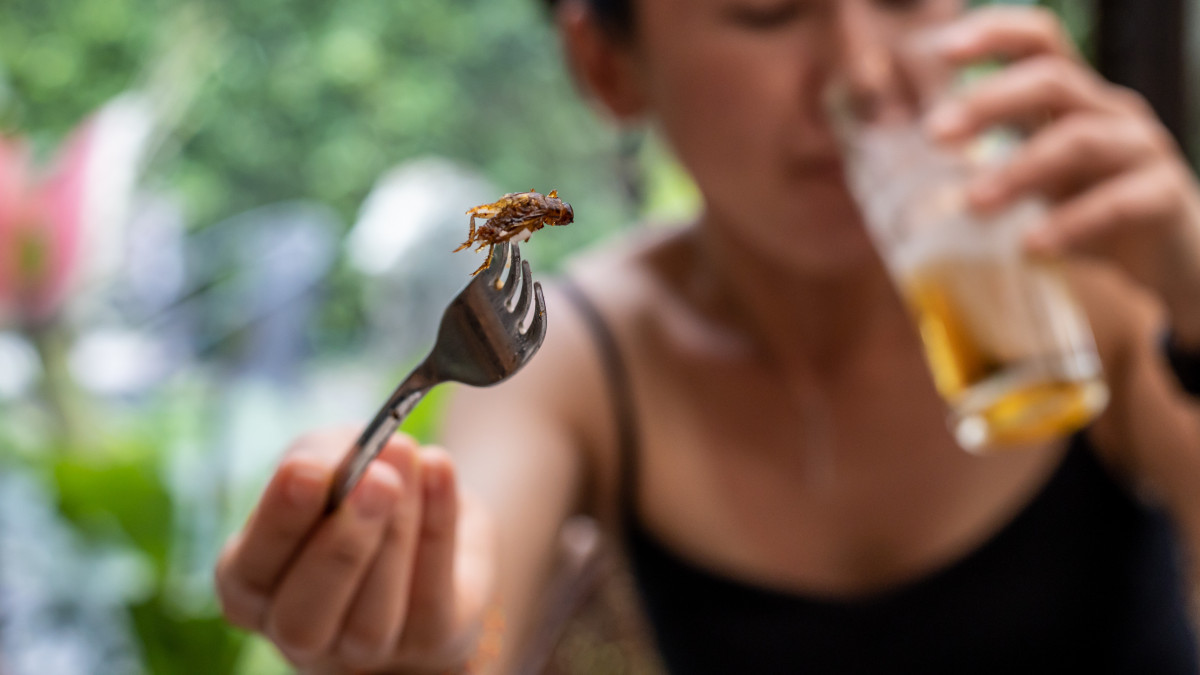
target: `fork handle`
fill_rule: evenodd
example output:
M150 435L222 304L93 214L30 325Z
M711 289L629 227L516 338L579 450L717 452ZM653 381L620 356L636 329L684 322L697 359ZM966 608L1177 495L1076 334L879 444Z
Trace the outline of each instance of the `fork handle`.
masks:
M346 454L336 470L329 500L326 506L326 513L330 514L336 510L360 479L373 459L378 456L387 441L436 382L429 374L426 364L422 364L407 377L397 388Z

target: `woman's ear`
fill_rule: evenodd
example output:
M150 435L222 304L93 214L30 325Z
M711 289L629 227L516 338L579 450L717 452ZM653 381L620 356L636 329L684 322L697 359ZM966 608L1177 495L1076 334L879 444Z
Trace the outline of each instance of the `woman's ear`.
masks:
M644 115L646 102L636 64L632 45L626 43L606 29L585 0L564 0L556 11L556 21L570 69L576 83L585 94L597 100L607 113L623 124L636 122Z

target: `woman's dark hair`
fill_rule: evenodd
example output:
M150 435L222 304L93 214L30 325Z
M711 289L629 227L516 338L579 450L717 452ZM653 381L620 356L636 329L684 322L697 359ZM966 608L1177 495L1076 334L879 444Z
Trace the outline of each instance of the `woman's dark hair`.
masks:
M633 31L633 0L583 0L590 6L604 26L618 36L623 37L629 37ZM559 4L560 0L544 0L547 6L552 10Z

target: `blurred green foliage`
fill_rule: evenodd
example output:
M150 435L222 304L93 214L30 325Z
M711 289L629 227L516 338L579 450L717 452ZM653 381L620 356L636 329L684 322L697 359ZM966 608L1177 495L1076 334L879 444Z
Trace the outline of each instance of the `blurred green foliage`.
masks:
M177 607L169 587L172 561L168 547L174 540L176 505L158 474L162 469L155 449L116 461L110 454L102 458L70 456L60 457L54 467L55 485L60 498L60 510L87 537L99 541L126 540L153 565L153 589L147 597L129 608L148 672L184 675L207 675L231 672L246 638L229 627L211 605L196 612ZM145 443L150 437L135 437L131 441Z
M224 65L206 81L185 131L189 139L162 179L183 186L200 223L268 201L308 195L336 205L349 216L377 174L397 159L437 151L478 164L503 177L524 173L526 180L547 180L589 141L567 133L555 144L550 135L571 128L568 100L546 102L542 92L561 91L560 75L548 55L554 44L531 4L520 0L481 2L419 0L340 3L261 1L203 3L208 20L223 27ZM8 0L0 28L0 59L9 77L2 115L3 127L60 135L85 113L132 84L168 36L157 31L181 3L158 0ZM495 75L504 72L520 73L519 83Z
M615 133L594 119L566 79L555 37L539 3L532 0L360 0L340 3L298 0L4 0L0 24L0 133L26 133L43 151L54 146L84 115L124 90L143 84L189 20L209 29L217 67L209 73L199 64L189 76L200 78L193 102L148 174L148 186L182 196L192 228L201 228L259 205L302 197L332 205L347 228L376 179L389 167L408 159L435 153L480 169L503 191L560 189L584 216L578 226L532 242L528 255L544 269L552 270L565 255L633 220L637 210L627 198ZM319 350L353 350L363 319L359 280L341 263L326 282L328 300L311 338Z
M389 166L406 159L435 152L480 168L503 189L557 188L579 200L578 212L589 214L587 226L558 237L567 248L610 228L631 215L623 210L611 133L595 123L566 81L554 37L538 3L527 0L360 0L348 3L272 0L209 0L189 8L208 25L219 27L220 68L206 76L177 136L181 145L158 161L153 183L183 193L193 225L199 227L261 204L302 197L329 203L349 222L376 178ZM0 131L29 133L47 147L103 101L140 82L153 58L169 46L185 0L5 0L0 35Z

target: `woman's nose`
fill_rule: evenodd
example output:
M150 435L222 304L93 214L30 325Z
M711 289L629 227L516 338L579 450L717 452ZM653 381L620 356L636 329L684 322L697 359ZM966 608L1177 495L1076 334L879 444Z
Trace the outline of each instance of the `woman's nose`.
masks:
M832 36L836 45L834 56L834 79L839 82L842 93L862 120L897 117L904 118L909 114L896 48L898 42L897 27L885 8L879 8L877 0L836 0Z
M835 27L841 73L846 83L858 93L885 92L890 82L894 81L895 65L891 42L884 19L869 0L838 0Z

